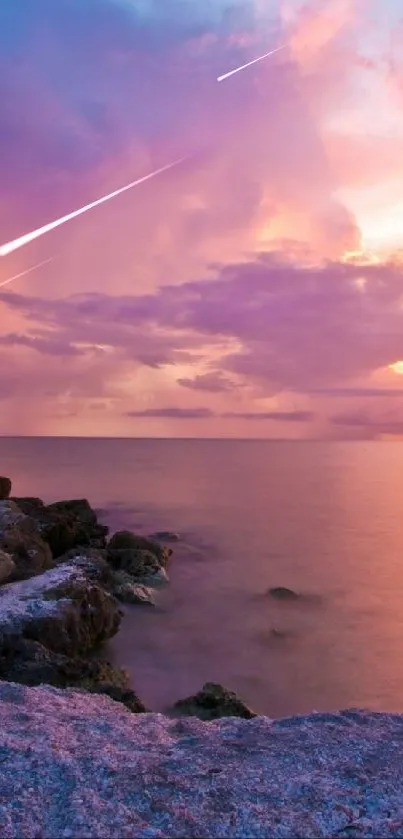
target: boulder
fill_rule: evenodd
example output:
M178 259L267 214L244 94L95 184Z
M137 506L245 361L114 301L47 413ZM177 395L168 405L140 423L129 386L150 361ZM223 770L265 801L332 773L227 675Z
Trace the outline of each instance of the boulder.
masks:
M284 600L295 600L299 598L299 594L291 589L284 587L273 587L268 590L268 594L274 598Z
M11 480L8 477L0 476L0 500L8 499L10 495L12 486Z
M139 604L155 606L155 602L151 590L144 585L135 583L129 575L121 571L117 571L113 576L113 582L112 591L115 597L121 602L133 604Z
M209 721L225 717L240 717L244 719L251 719L257 715L233 692L228 690L219 684L209 682L204 684L202 689L196 694L176 702L174 708L177 713L188 716L193 716L205 721Z
M98 524L96 514L85 499L60 501L46 506L40 499L32 498L13 498L21 511L34 520L42 538L50 547L53 556L56 560L71 549L84 546L102 548L106 547L106 537L108 533L108 527Z
M155 557L159 565L166 567L172 554L172 549L166 547L162 547L158 542L152 539L135 534L129 531L117 531L111 538L108 544L108 556L116 551L125 550L141 551L147 552Z
M46 684L61 688L73 687L96 693L104 693L121 702L132 711L138 713L145 712L146 708L130 688L127 673L120 668L116 668L106 661L88 660L81 658L71 658L65 655L51 651L38 642L21 637L5 636L0 653L0 679L31 686Z
M252 720L224 719L207 724L195 719L173 720L161 714L132 714L107 697L46 686L30 687L0 683L0 727L2 732L0 770L1 791L0 832L4 839L43 837L160 837L251 837L258 839L377 837L396 839L403 836L402 714L349 711L306 715L276 720L261 716Z
M4 583L8 579L14 575L16 571L16 567L11 555L7 553L0 549L0 584Z
M118 630L122 616L117 600L96 582L96 575L100 571L84 557L77 557L42 574L23 581L5 584L1 589L0 604L0 651L9 636L26 638L37 641L52 651L69 656L83 656L114 635Z
M0 549L10 556L15 565L10 578L16 580L26 579L34 575L39 574L53 566L53 560L51 551L48 545L41 537L36 522L30 517L25 515L11 499L0 501Z
M97 524L97 516L95 512L91 507L87 499L72 499L54 502L46 507L48 511L70 516L75 519L89 525L93 525Z
M111 565L111 567L117 571L123 571L133 579L144 584L146 580L154 579L156 585L161 584L162 578L166 581L168 579L164 567L160 565L156 556L148 550L144 550L133 548L122 548L124 549L107 550L107 559Z

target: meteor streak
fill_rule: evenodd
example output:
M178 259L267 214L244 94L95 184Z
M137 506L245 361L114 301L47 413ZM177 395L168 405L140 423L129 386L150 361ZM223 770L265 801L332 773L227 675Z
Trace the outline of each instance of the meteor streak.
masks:
M17 279L30 273L33 271L38 269L43 266L53 261L54 257L51 257L15 275L0 283L0 288L12 282Z
M284 44L257 58L249 62L226 73L218 77L217 78L217 82L221 82L226 79L233 75L266 58L283 49L288 45Z
M5 256L31 242L43 235L86 212L148 180L178 165L190 157L187 155L154 171L108 194L94 201L89 204L74 211L35 230L21 236L16 239L5 244L0 247L0 256Z

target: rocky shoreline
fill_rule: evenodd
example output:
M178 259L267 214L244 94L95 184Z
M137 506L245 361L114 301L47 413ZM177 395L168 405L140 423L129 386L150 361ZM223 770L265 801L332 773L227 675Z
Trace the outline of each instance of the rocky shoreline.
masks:
M84 498L45 505L40 499L11 496L11 480L0 477L0 803L0 836L4 839L28 839L173 837L249 837L253 839L380 837L398 839L403 836L403 715L348 711L271 720L255 714L237 696L220 685L208 683L194 696L178 700L168 716L151 712L133 690L126 673L96 654L118 632L123 617L122 602L135 604L134 608L153 608L155 589L169 583L168 571L173 552L166 543L178 540L175 534L159 533L153 539L123 530L110 536ZM290 597L288 589L274 589L271 596Z
M162 532L156 534L158 540L122 530L109 536L108 527L99 523L95 512L86 499L61 500L48 505L38 498L11 496L12 485L10 478L0 477L0 679L32 686L45 684L60 688L74 688L94 693L103 693L122 703L135 714L149 711L130 685L127 672L96 656L99 649L118 632L124 614L120 604L128 603L144 609L155 605L154 591L169 583L168 570L173 551L165 542L178 541L178 535ZM171 712L175 715L194 715L206 720L229 715L251 718L255 715L237 696L220 685L207 683L197 695L178 700Z

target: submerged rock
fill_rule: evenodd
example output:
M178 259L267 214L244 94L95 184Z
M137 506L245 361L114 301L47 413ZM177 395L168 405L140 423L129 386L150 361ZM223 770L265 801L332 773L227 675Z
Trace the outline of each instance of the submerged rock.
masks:
M174 709L184 715L197 717L202 720L214 720L223 717L241 717L245 719L251 719L257 715L235 694L219 684L207 682L199 692L192 696L177 701L174 706Z
M285 600L294 600L299 599L300 595L291 589L284 587L276 587L268 589L268 593L269 595L275 598Z
M12 484L11 480L8 477L0 476L0 500L3 500L9 498L11 492Z

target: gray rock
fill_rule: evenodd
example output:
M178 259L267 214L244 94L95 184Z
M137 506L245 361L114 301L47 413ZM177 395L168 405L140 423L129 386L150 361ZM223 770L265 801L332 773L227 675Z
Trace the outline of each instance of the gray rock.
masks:
M119 627L122 613L115 598L97 583L94 577L95 567L80 556L67 563L24 581L6 584L1 588L0 601L0 652L2 647L2 638L23 637L38 641L50 650L69 656L82 656L115 634Z
M317 714L274 721L262 716L249 720L229 718L206 723L196 719L172 720L160 714L133 714L107 697L69 690L0 683L0 784L3 799L0 811L0 835L12 839L35 837L127 837L173 839L188 837L275 839L346 837L379 837L393 839L403 836L403 771L402 767L403 715L350 711L328 714Z
M0 500L6 499L10 496L12 485L11 481L8 477L0 476Z
M251 719L257 715L233 692L228 690L219 684L209 682L204 684L202 689L196 694L176 702L174 706L175 711L185 715L194 716L206 721L217 719L223 717L241 717L245 719Z

